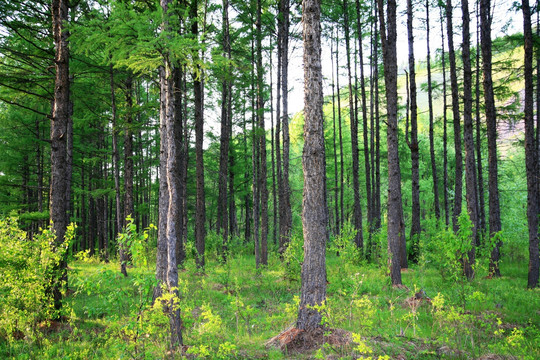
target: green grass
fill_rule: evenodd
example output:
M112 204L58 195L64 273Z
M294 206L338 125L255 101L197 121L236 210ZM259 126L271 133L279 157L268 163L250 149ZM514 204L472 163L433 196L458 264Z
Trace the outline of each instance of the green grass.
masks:
M491 354L535 358L540 358L540 351L537 345L540 338L540 301L539 290L525 290L527 271L524 263L502 263L503 278L490 280L480 273L475 280L462 286L443 280L437 270L415 266L403 274L403 283L411 290L391 288L385 269L372 264L362 265L351 264L329 251L327 260L328 274L328 303L324 311L330 327L341 328L362 335L373 352L370 356L388 355L392 358L402 354L407 358L468 358ZM36 341L20 339L10 344L0 339L0 358L35 359L127 359L181 358L179 354L171 355L168 351L167 321L158 311L150 309L154 280L153 265L142 269L130 268L128 278L122 277L116 263L84 262L70 262L70 288L74 291L66 298L72 309L70 321L47 331ZM274 255L268 267L256 272L253 256L239 255L224 266L209 258L205 275L198 274L191 259L180 273L181 306L184 325L184 343L192 347L190 352L208 353L207 358L226 358L227 351L219 348L229 346L234 349L228 352L230 358L295 358L309 355L286 355L275 349L266 349L265 342L294 323L296 310L295 297L299 295L300 282L285 278L285 266ZM441 293L447 307L436 310L433 305L423 303L415 309L406 301L416 290L423 289L433 301ZM326 348L318 355L337 358L357 358L360 354L352 346L344 348ZM460 303L463 291L467 300L464 309Z

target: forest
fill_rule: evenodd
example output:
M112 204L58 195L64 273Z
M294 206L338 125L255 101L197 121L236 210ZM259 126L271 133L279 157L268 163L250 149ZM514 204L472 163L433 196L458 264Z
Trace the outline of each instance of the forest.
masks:
M0 359L540 359L540 177L540 2L478 0L247 0L4 0L0 2Z

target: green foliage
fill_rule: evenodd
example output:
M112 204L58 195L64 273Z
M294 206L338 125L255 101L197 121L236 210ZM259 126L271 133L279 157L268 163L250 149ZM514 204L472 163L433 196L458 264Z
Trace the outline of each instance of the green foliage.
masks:
M51 228L44 229L31 240L27 239L25 232L19 229L17 218L0 218L0 283L0 339L5 339L11 343L18 339L24 339L29 342L41 340L41 335L38 331L40 324L70 313L70 308L66 305L59 311L54 309L52 289L57 286L64 290L65 296L65 285L60 267L60 263L64 258L74 235L75 228L73 224L68 227L64 241L58 243Z
M303 237L297 234L292 236L290 241L286 249L283 253L283 259L285 266L285 277L290 280L299 280L301 273L301 269L304 258Z
M126 225L123 231L117 235L118 244L123 246L131 255L130 263L136 266L147 266L148 262L149 247L148 240L148 232L151 230L156 228L152 223L141 233L137 232L137 228L130 214L126 219Z
M356 245L354 241L357 231L350 222L344 223L340 234L335 237L333 241L330 242L330 251L337 253L343 260L343 264L357 264L361 261L362 255L360 249Z

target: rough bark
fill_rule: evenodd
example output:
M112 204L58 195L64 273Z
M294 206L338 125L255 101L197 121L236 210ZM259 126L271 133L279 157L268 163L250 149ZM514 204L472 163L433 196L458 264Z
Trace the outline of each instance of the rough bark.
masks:
M471 248L468 253L468 258L464 258L464 271L468 279L474 278L474 268L478 226L478 205L476 175L476 167L472 111L472 75L470 53L470 35L469 28L470 24L468 0L461 0L463 25L462 36L463 40L462 45L463 75L463 96L464 104L463 108L464 128L465 161L466 165L465 169L467 210L472 223Z
M535 145L535 133L533 113L533 43L531 20L531 12L528 0L522 0L522 5L524 33L524 63L525 97L524 113L525 123L525 155L527 179L528 196L527 209L527 215L529 235L529 249L528 288L538 288L540 261L539 255L538 202L538 152Z
M459 110L459 91L457 77L457 71L453 39L453 24L452 17L453 9L451 0L446 0L446 7L447 32L448 38L448 52L450 67L451 90L454 131L455 163L454 204L452 218L453 229L456 233L458 229L458 218L462 209L462 191L463 163L461 139L460 108Z
M359 165L358 134L358 125L357 114L353 102L353 91L351 70L350 49L349 21L348 16L348 0L343 0L344 18L344 25L347 63L348 79L349 117L351 133L351 144L352 166L353 188L354 199L353 202L353 224L356 231L355 239L354 240L357 247L363 252L362 212L360 200Z
M303 7L304 75L304 113L305 117L304 134L305 140L302 159L304 178L303 209L302 217L304 241L304 261L302 267L302 281L300 305L297 322L297 329L309 331L322 327L321 320L321 313L312 307L324 304L326 297L326 271L325 254L328 218L326 207L326 179L324 134L322 106L323 102L321 56L320 9L320 0L303 0Z
M290 240L292 225L292 216L290 200L289 167L289 153L290 145L289 128L288 105L288 57L289 45L290 5L289 0L280 0L280 19L282 19L282 32L281 71L282 117L281 121L283 136L283 148L282 161L283 165L281 181L282 181L282 193L279 200L280 212L280 249L284 250L287 247Z
M259 170L258 185L260 193L261 238L260 249L260 261L261 265L266 266L268 262L267 246L268 228L268 199L267 176L266 134L264 120L264 105L263 92L264 92L262 54L262 20L261 22L262 7L261 0L257 0L256 33L256 45L257 91L257 117L259 136L258 144L259 148ZM288 167L288 153L287 155L287 169Z
M441 5L440 10L441 41L442 53L441 51L443 62L442 60L443 92L443 182L445 218L445 223L448 228L450 221L449 199L448 194L448 166L447 143L447 101L446 68L446 61L444 41L444 22L443 9Z
M60 246L64 242L64 238L69 219L68 215L70 194L69 180L71 176L68 155L70 151L68 139L70 130L70 96L68 32L64 26L68 19L68 0L52 0L51 12L52 12L53 33L55 49L55 83L50 135L51 143L51 172L50 195L50 219L56 238L56 246ZM59 265L57 270L60 275L53 285L52 292L55 310L59 310L62 305L62 294L67 285L67 261L63 259Z
M204 270L205 262L205 239L206 233L205 226L206 216L205 201L203 145L204 136L203 129L204 120L203 111L203 75L201 66L198 64L199 56L197 49L195 55L195 70L192 74L193 80L194 100L195 122L195 140L196 174L196 203L195 226L195 238L197 253L196 264L199 269ZM199 32L197 15L198 0L193 0L190 7L191 29L192 36L199 37Z
M370 162L370 153L368 124L367 107L366 92L364 68L364 63L362 35L362 23L360 3L359 0L354 1L356 5L357 21L356 21L358 36L358 53L360 68L360 80L361 102L363 125L364 158L365 171L366 187L367 219L370 230L371 230L373 218L373 204L371 179L372 175L372 168Z
M435 219L440 220L440 205L438 183L438 175L436 161L434 141L434 120L433 101L432 82L431 65L430 34L430 16L429 0L426 0L425 7L426 5L426 36L427 54L426 58L427 62L427 74L428 96L429 134L430 154L431 168L433 184L434 205Z
M228 194L228 189L227 184L229 177L228 167L229 163L229 151L230 133L229 124L231 117L229 113L229 98L231 95L231 86L229 70L229 65L224 69L225 73L222 82L221 115L220 157L218 180L218 203L217 222L218 220L217 231L223 237L222 254L222 259L226 261L227 253L227 245L229 237ZM229 5L228 0L223 0L223 39L222 43L223 49L223 55L229 60L230 50L229 25L228 9Z
M335 85L334 59L334 50L333 45L334 41L332 38L331 45L331 53L332 75L332 81L331 85L332 89L332 113L333 135L333 150L334 154L333 158L334 162L334 202L335 222L334 234L337 235L340 233L340 228L341 224L340 222L339 203L338 199L339 191L338 165L337 154L337 144L336 140L337 136L336 130L336 126Z
M494 96L492 76L492 70L491 11L491 0L480 0L481 38L481 46L483 70L483 82L488 145L488 161L489 171L488 176L489 186L489 236L492 237L502 230L501 224L499 199L498 178L497 135L497 129L496 110ZM497 277L501 276L499 266L501 241L497 241L496 245L491 254L489 269L489 274Z
M410 113L411 125L410 140L408 144L411 154L411 162L412 210L411 208L412 220L410 234L410 239L412 243L412 260L417 263L418 257L418 239L421 229L420 218L419 159L418 126L417 117L417 100L416 77L415 69L414 46L413 21L413 17L412 0L407 0L407 15L408 45L409 55L408 59L410 84Z
M381 38L382 39L385 76L387 107L387 132L388 160L388 206L387 234L392 285L397 286L401 286L401 271L400 264L401 260L400 249L400 243L401 235L404 231L404 225L402 221L402 212L401 179L398 148L397 95L397 65L396 42L397 35L396 22L396 4L395 0L389 0L387 4L387 17L385 21L383 0L378 0L378 8Z
M344 164L343 141L342 127L341 104L341 97L339 79L340 79L339 68L339 32L336 28L336 43L337 41L336 50L336 81L337 93L338 130L339 137L340 167L340 223L342 227L345 220L344 207ZM339 233L341 233L341 228L339 228Z

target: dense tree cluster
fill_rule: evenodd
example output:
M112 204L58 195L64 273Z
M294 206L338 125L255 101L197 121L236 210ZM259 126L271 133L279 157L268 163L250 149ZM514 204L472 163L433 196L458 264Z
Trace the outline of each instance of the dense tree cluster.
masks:
M269 256L283 256L292 237L303 232L305 257L302 270L302 293L297 328L308 329L320 326L320 313L312 306L323 303L326 295L325 251L327 241L340 234L349 221L355 232L354 241L364 258L371 262L381 255L379 232L386 231L392 285L401 286L401 270L422 257L419 241L426 225L459 232L460 214L465 210L472 224L469 247L460 254L465 276L472 280L478 247L491 244L490 275L499 277L503 223L501 214L498 137L501 121L525 122L525 161L520 166L526 174L529 247L529 288L539 286L538 218L540 206L539 40L538 3L531 8L527 0L511 11L523 14L523 33L492 40L493 2L481 0L472 8L467 0L458 3L408 0L403 10L392 0L344 0L291 2L287 0L216 1L68 0L34 1L6 0L0 3L0 215L17 213L30 237L51 220L60 247L69 221L78 223L74 252L87 250L105 260L119 261L121 273L128 277L129 249L115 239L131 215L140 229L158 223L156 277L159 282L153 298L178 291L178 268L193 254L199 271L204 273L208 239L220 239L213 245L226 262L235 243L253 247L257 269L267 266ZM289 105L292 79L302 72L290 64L301 34L303 40L304 114L291 114ZM408 65L398 68L397 27L407 28ZM180 313L171 299L171 342L182 344ZM497 55L523 48L523 58L507 60ZM56 308L61 306L61 289L53 288ZM413 53L424 40L427 57ZM398 16L404 9L407 18L402 25ZM431 44L437 36L440 44L436 50ZM447 143L454 136L453 150ZM470 43L476 33L476 46Z

